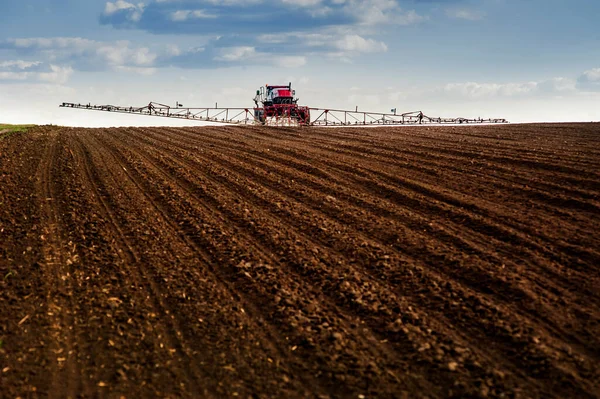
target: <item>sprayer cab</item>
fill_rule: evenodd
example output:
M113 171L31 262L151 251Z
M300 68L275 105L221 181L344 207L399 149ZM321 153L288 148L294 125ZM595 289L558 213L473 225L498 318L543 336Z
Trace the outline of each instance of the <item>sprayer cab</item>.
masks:
M287 86L277 85L266 85L257 90L256 96L254 100L258 107L258 103L262 103L263 106L268 106L284 104L297 104L298 99L294 99L295 92L292 88L291 83Z
M310 112L308 107L302 107L297 105L298 99L294 97L296 92L292 88L291 82L287 85L266 85L257 90L254 100L255 104L255 118L263 124L267 122L269 118L274 118L279 120L284 119L288 119L299 125L308 125L310 122Z

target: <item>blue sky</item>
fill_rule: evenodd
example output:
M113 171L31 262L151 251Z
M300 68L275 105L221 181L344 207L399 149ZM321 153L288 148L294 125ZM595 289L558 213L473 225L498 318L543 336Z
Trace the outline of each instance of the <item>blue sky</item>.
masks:
M141 105L153 101L170 104L179 101L188 106L250 106L253 93L260 85L292 82L303 105L385 112L392 108L404 111L422 110L431 116L502 117L515 121L587 121L600 119L600 2L591 0L361 0L163 0L117 1L3 0L0 6L0 122L26 122L92 126L166 124L171 122L140 117L82 113L56 107L61 101L100 104Z

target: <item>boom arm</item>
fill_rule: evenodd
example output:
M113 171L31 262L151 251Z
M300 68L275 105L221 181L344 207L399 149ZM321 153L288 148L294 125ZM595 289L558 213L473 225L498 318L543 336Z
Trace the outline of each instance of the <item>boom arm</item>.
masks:
M264 124L264 120L258 119L256 111L261 108L211 108L171 107L160 103L150 102L147 106L139 107L128 107L109 105L94 105L88 104L62 103L59 107L89 110L162 117L220 123L249 125ZM391 125L438 124L471 124L494 123L507 123L506 119L481 118L473 119L460 117L454 118L432 117L417 111L400 114L392 113L384 113L318 108L307 107L312 115L318 115L305 125L312 126Z

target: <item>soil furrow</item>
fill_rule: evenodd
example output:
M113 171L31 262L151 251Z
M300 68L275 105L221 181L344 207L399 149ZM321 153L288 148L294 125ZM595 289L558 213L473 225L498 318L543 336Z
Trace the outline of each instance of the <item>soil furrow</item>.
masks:
M214 274L224 285L228 286L233 295L240 296L239 301L243 303L240 307L243 313L248 313L256 322L251 319L247 322L256 324L248 328L255 331L267 329L265 340L276 343L279 356L270 355L278 362L289 362L291 366L301 369L307 366L297 363L290 352L289 343L282 342L282 332L268 326L265 322L269 320L269 312L265 313L264 309L269 307L269 303L250 295L247 284L238 280L242 270L240 265L233 262L233 275L230 270L226 272L219 269L212 268ZM143 165L136 165L136 160L148 161L147 158L135 155L131 158L123 156L121 162L125 161L131 173L139 173L140 179L131 177L146 193L154 193L152 201L161 211L167 220L171 217L166 215L175 215L188 213L188 210L182 211L174 209L171 200L165 200L164 191L149 188L146 182L152 181L155 188L163 184L168 185L173 177L165 174L160 175L167 180L157 180L149 177L144 173L137 170ZM223 262L220 245L209 244L208 246L203 242L198 242L198 223L193 223L183 217L173 218L173 227L179 236L203 258L212 264ZM202 234L208 230L212 232L217 230L208 228L210 220L200 217L196 220L204 220ZM115 154L124 150L118 146L118 140L111 149ZM316 387L317 382L309 380L304 382L312 387ZM209 214L219 214L214 208L206 208ZM293 375L298 372L291 369L287 375ZM265 302L258 307L255 301ZM247 293L248 297L244 299L242 293ZM148 167L147 161L142 170ZM212 250L207 251L206 247L212 247ZM170 196L174 194L168 189ZM207 204L199 204L204 208ZM276 359L280 356L284 359ZM233 253L228 253L229 257Z
M230 187L235 185L232 181L228 181L230 182L224 184L224 186L228 186ZM227 174L230 172L223 172L215 174L215 176L218 175L223 175L227 173ZM176 160L172 158L170 162L176 162ZM205 172L200 172L203 174L205 174ZM192 166L189 167L192 168ZM164 148L163 149L164 151Z
M518 297L522 297L526 294L522 293L519 295L516 296ZM502 263L503 262L506 260L498 259L498 262ZM318 202L315 206L316 208L320 207L320 204ZM418 209L415 208L414 211L418 212ZM484 254L483 255L487 257L489 255ZM456 236L449 236L451 238ZM459 245L460 246L462 247L464 245L460 245L460 242ZM234 183L229 183L230 185ZM253 178L251 175L250 178ZM507 286L506 286L507 288L509 287ZM439 235L439 230L438 233ZM231 166L230 167L231 169ZM263 178L264 180L264 177ZM513 296L514 298L514 295Z
M37 189L39 205L42 210L42 214L40 230L42 234L40 238L44 243L42 249L43 267L46 274L47 290L47 313L52 319L52 341L50 349L54 354L51 369L53 373L51 379L48 395L52 397L74 397L77 392L85 389L80 386L81 380L77 360L79 349L76 342L74 314L75 308L72 293L71 277L72 271L69 263L73 254L69 249L59 207L60 197L56 186L57 178L58 149L61 132L53 131L48 133L48 141L45 147L45 151L37 173Z
M264 364L250 364L243 368L241 363L234 367L230 365L231 359L213 359L214 363L222 363L225 371L235 373L246 386L236 384L231 387L223 387L219 390L227 390L231 394L236 392L241 395L243 391L252 385L252 375L269 363L268 358L277 361L276 367L281 371L289 367L281 357L288 349L280 342L277 349L270 343L276 337L272 335L252 336L254 331L259 331L265 328L263 320L267 317L261 317L253 302L241 299L239 294L244 291L231 286L227 281L217 277L220 282L212 284L224 284L229 292L223 292L224 300L235 301L227 306L234 310L238 308L239 319L228 321L234 325L239 325L244 331L244 335L252 335L244 338L254 345L259 345L268 349L262 356ZM137 186L139 194L145 195L145 201L149 202L163 219L166 225L174 231L188 248L193 250L199 258L205 261L203 268L210 267L214 276L218 276L208 262L213 265L223 259L216 259L214 254L209 254L204 250L205 246L199 246L189 239L187 230L191 227L189 223L181 223L181 219L174 217L178 212L172 209L169 203L162 200L160 194L148 186L147 176L140 174L135 177L134 173L141 165L134 164L143 158L136 157L132 159L118 154L119 147L112 147L113 160L124 170L131 181ZM216 315L204 315L200 318L202 323L217 322ZM258 323L254 324L253 320L246 318L246 314L257 315ZM193 298L202 295L191 288L187 290ZM224 336L218 340L235 341L234 337ZM197 339L198 333L190 332L195 338L188 336L188 340ZM244 359L244 362L252 363L261 359ZM200 279L203 284L207 283L206 279L213 276L205 276ZM211 300L206 292L203 304ZM294 375L294 370L290 370L283 375ZM244 352L248 349L240 347L237 351ZM289 386L298 382L289 380ZM300 390L301 386L296 384L295 389ZM177 315L179 313L174 311L170 313ZM243 359L237 359L238 364ZM182 325L187 321L181 320ZM309 384L315 386L314 381ZM292 385L285 388L292 389ZM170 279L177 278L171 275ZM187 322L193 322L188 318ZM237 345L243 345L243 341ZM220 317L227 317L225 314Z
M118 209L105 186L104 181L114 186L120 182L113 172L111 181L103 179L98 175L98 170L107 171L111 169L105 159L97 156L98 160L94 161L89 149L98 148L96 143L85 144L79 141L82 137L75 135L73 140L81 158L80 163L83 167L86 177L86 185L96 198L98 202L114 238L114 247L122 261L122 267L119 271L124 286L129 285L138 289L133 293L137 298L138 306L150 299L146 315L156 314L157 318L153 333L159 343L163 338L168 347L164 350L166 359L160 359L163 363L170 364L171 371L179 381L183 379L176 374L185 375L184 382L172 388L188 388L192 395L201 394L206 397L209 393L205 388L200 390L198 382L198 370L190 361L189 356L190 348L181 340L182 332L178 322L172 319L171 314L176 313L163 300L164 295L159 286L149 274L145 265L149 260L140 255L132 242L128 239L119 222L114 210ZM176 357L177 367L172 364L171 357ZM175 391L179 396L183 393ZM172 353L166 352L173 349Z
M261 239L259 241L248 239L248 244L255 247L272 265L278 263L277 258L281 256L273 257L269 248L273 248L273 244L268 240L265 241ZM275 231L260 231L260 228L253 236L264 238L283 234L282 230L276 233ZM237 220L242 219L242 215L235 216L227 211L224 215L224 217L229 219L230 223L237 224ZM181 183L183 190L187 192L189 197L195 197L194 192L199 191L197 190L185 189L185 183ZM224 207L219 205L219 209L213 207L210 211L217 213L224 213ZM173 172L167 177L167 181L172 179L179 180L177 172ZM306 264L297 264L295 267L299 270L303 270L310 266ZM239 224L238 236L244 233L245 228L244 224ZM295 258L299 256L308 260L314 255L312 254L296 255ZM304 274L307 272L302 272L298 277L305 278L312 275L310 274ZM214 201L217 203L225 205L228 201L224 200ZM377 341L367 337L366 340L371 341L371 347ZM288 255L286 258L291 262L295 255ZM206 184L202 184L202 190L205 191L207 190ZM288 238L287 241L294 241L299 242L294 238ZM202 200L198 199L198 201L204 201L208 198L203 195ZM275 246L281 246L281 242L275 242ZM355 317L348 314L349 320ZM365 335L366 329L359 336ZM299 274L296 270L291 272L295 274ZM322 304L317 307L323 307L327 305ZM346 330L350 330L351 328L345 326ZM257 227L250 227L255 231ZM153 162L159 162L156 158ZM313 316L309 318L317 318L317 316ZM170 168L163 166L167 170ZM286 251L290 251L289 247ZM315 294L307 296L310 297ZM373 350L374 346L370 349ZM264 224L264 221L260 222ZM364 340L365 338L359 338ZM312 341L311 337L310 341Z

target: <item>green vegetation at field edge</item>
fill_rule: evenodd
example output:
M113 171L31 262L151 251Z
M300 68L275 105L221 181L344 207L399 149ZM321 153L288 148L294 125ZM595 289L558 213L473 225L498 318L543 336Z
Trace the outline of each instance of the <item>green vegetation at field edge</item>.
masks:
M4 124L0 124L0 139L1 139L5 138L15 133L19 133L24 132L30 129L36 125L16 125Z

